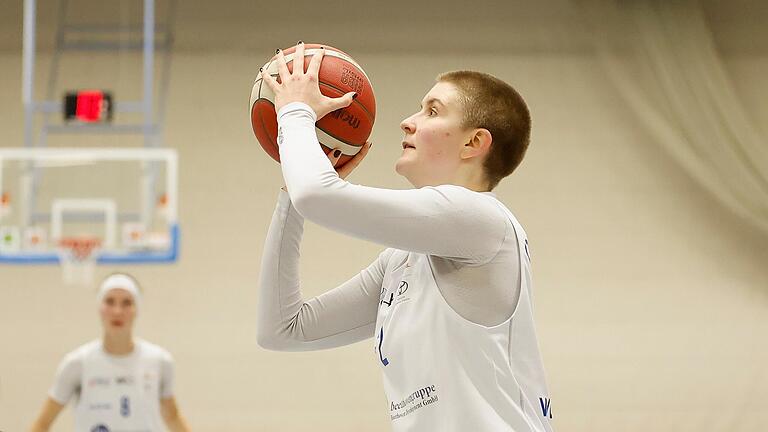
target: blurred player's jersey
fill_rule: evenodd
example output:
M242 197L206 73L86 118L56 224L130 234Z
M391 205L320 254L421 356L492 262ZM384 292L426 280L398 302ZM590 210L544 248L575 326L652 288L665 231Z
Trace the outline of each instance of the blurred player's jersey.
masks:
M531 267L525 231L507 208L500 203L516 231L506 241L516 241L519 252L521 279L508 281L511 289L520 284L519 301L511 318L498 325L488 327L468 321L456 313L441 295L432 272L432 256L404 251L394 251L383 284L377 317L375 347L382 371L394 431L447 431L478 432L524 431L551 432L552 409L534 326L531 293ZM482 286L466 286L467 290L483 290Z
M110 355L105 352L101 341L97 340L83 345L67 355L60 365L55 383L49 393L52 398L64 406L74 395L77 399L75 410L75 430L91 432L127 432L164 431L160 408L160 399L172 396L173 362L169 353L160 347L142 340L136 340L134 350L131 354L123 356Z

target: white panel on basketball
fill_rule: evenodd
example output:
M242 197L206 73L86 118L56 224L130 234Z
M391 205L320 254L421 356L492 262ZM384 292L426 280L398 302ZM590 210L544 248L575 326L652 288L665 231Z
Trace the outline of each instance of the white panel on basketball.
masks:
M362 147L354 146L344 143L333 137L329 135L319 128L316 127L316 131L319 142L327 147L333 149L337 149L341 150L343 154L347 155L352 156L358 153Z

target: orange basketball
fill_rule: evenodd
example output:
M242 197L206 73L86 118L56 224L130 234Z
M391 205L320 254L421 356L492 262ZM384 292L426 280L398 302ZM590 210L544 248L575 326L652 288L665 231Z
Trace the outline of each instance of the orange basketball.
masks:
M359 151L370 136L375 118L376 103L371 83L362 67L347 54L328 45L312 44L305 44L305 71L312 56L323 47L325 51L318 78L321 93L330 97L339 97L351 91L357 92L357 96L349 107L331 112L316 122L316 130L319 141L326 152L338 148L342 153L337 166L343 165ZM254 134L267 154L279 162L279 154L277 142L277 121L274 103L274 93L259 75L253 85L250 99L251 123ZM276 58L274 55L262 68L272 76L279 80ZM295 46L283 51L289 71L293 71L293 60Z

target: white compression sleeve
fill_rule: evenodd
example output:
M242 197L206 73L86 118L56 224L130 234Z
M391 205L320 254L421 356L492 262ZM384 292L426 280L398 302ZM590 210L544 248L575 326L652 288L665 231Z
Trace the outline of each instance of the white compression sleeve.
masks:
M354 185L340 178L319 145L315 130L316 115L307 104L296 102L284 106L278 114L279 128L279 148L284 178L293 203L301 215L318 224L342 233L398 249L443 257L462 263L472 265L484 264L494 257L502 245L507 227L506 216L492 199L459 186L447 185L407 190L394 190Z
M383 253L374 263L344 284L317 297L304 301L301 296L299 277L299 249L303 231L303 218L293 207L287 193L281 191L265 242L260 273L257 330L259 344L264 348L283 351L302 351L324 349L351 344L373 336L380 290L383 281L387 252Z

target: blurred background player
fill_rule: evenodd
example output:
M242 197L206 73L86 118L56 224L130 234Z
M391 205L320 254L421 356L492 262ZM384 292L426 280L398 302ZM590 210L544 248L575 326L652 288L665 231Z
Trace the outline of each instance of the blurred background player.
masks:
M34 432L47 431L64 406L75 396L75 430L97 432L122 431L163 431L163 422L173 432L185 432L190 430L177 407L173 391L173 359L165 349L133 336L133 328L141 297L139 283L129 274L116 273L109 276L101 283L98 295L98 301L103 330L103 337L83 345L66 355L59 366L53 386L41 411L30 430Z

